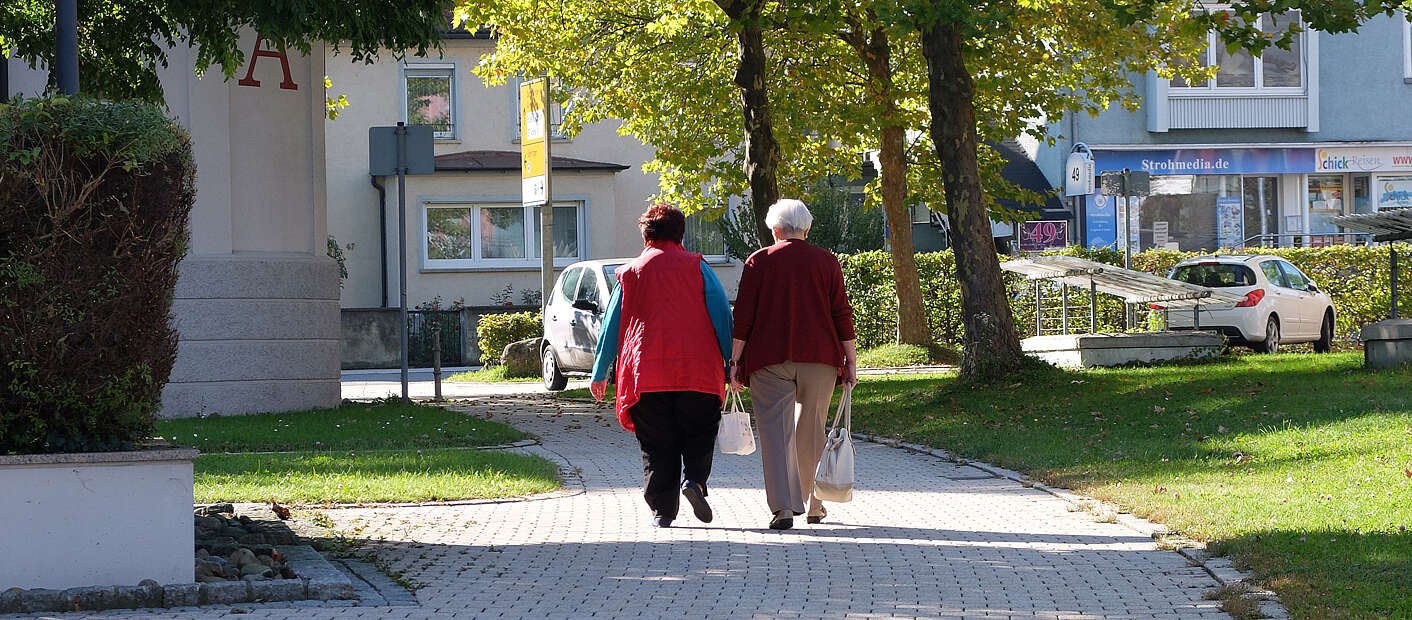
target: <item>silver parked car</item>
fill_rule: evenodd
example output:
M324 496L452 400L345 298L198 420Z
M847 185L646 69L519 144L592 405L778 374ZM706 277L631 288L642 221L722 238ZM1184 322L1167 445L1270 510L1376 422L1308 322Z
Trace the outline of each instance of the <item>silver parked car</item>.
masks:
M1233 343L1249 346L1258 352L1277 353L1282 344L1312 342L1315 352L1329 352L1332 343L1335 321L1335 311L1330 298L1306 275L1286 260L1272 255L1223 255L1193 258L1178 263L1169 274L1170 279L1213 288L1246 296L1242 302L1201 306L1196 320L1200 329L1220 331ZM1192 311L1167 312L1167 328L1175 330L1194 329Z
M632 258L590 260L574 263L563 271L556 282L545 309L543 324L543 343L541 351L543 382L548 390L563 390L570 375L585 376L591 373L600 330L612 291L617 287L616 268L633 260Z

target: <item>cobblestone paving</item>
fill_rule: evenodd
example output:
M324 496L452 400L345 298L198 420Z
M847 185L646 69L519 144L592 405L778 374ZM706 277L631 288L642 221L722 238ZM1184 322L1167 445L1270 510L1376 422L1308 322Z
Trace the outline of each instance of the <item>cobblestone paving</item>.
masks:
M370 552L416 585L418 606L299 607L268 605L242 606L250 618L546 618L623 617L718 618L1143 618L1230 618L1202 595L1219 584L1176 552L1158 550L1151 539L1116 523L1103 523L1054 496L972 468L878 444L857 444L858 489L851 504L830 504L827 522L781 532L769 530L758 456L717 455L708 495L717 516L712 524L697 523L685 503L673 529L653 529L640 494L640 458L633 437L616 426L609 409L528 398L498 398L463 407L539 435L544 445L527 449L565 464L567 490L547 498L462 505L328 510L340 530L360 530ZM107 612L92 616L201 618L230 611L209 609Z

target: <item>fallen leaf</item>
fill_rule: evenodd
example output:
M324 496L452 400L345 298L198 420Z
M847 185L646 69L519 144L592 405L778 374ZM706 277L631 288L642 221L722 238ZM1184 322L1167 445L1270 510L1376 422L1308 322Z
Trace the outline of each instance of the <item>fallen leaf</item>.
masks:
M287 520L290 516L290 510L286 507L280 505L272 500L270 503L270 507L277 517L282 520Z

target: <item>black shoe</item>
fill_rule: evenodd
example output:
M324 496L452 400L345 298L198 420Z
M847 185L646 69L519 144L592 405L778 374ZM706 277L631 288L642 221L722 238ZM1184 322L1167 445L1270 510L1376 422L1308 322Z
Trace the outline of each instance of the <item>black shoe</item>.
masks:
M653 518L652 523L653 527L660 528L670 528L673 519L665 517L657 516Z
M704 494L702 487L697 483L687 481L684 485L681 492L691 505L695 516L699 520L704 523L710 523L713 519L713 512L706 500Z
M793 525L793 511L786 509L777 512L772 519L769 525L769 529L780 530L784 530L791 529Z

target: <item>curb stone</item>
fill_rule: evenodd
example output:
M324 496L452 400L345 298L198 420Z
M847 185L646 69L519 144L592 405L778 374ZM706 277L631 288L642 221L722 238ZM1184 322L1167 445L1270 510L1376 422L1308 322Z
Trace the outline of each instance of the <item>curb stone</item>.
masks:
M855 440L883 445L933 457L962 466L968 466L1049 494L1081 509L1086 509L1095 504L1112 511L1116 516L1116 523L1157 540L1169 534L1176 534L1164 525L1119 512L1119 507L1062 489L1052 487L1036 482L1022 473L984 463L962 459L945 450L864 433L851 433ZM1175 551L1201 567L1222 586L1241 583L1253 576L1235 568L1230 558L1215 558L1207 556L1204 545L1181 537ZM1274 620L1287 620L1290 616L1275 592L1257 589L1241 597L1259 603L1259 612Z
M148 578L136 586L90 586L65 589L26 589L12 588L0 592L0 614L87 611L118 609L167 608L184 608L202 605L225 605L276 601L281 602L310 600L336 605L340 602L356 604L353 582L310 546L278 546L300 579L260 581L236 581L161 585Z

